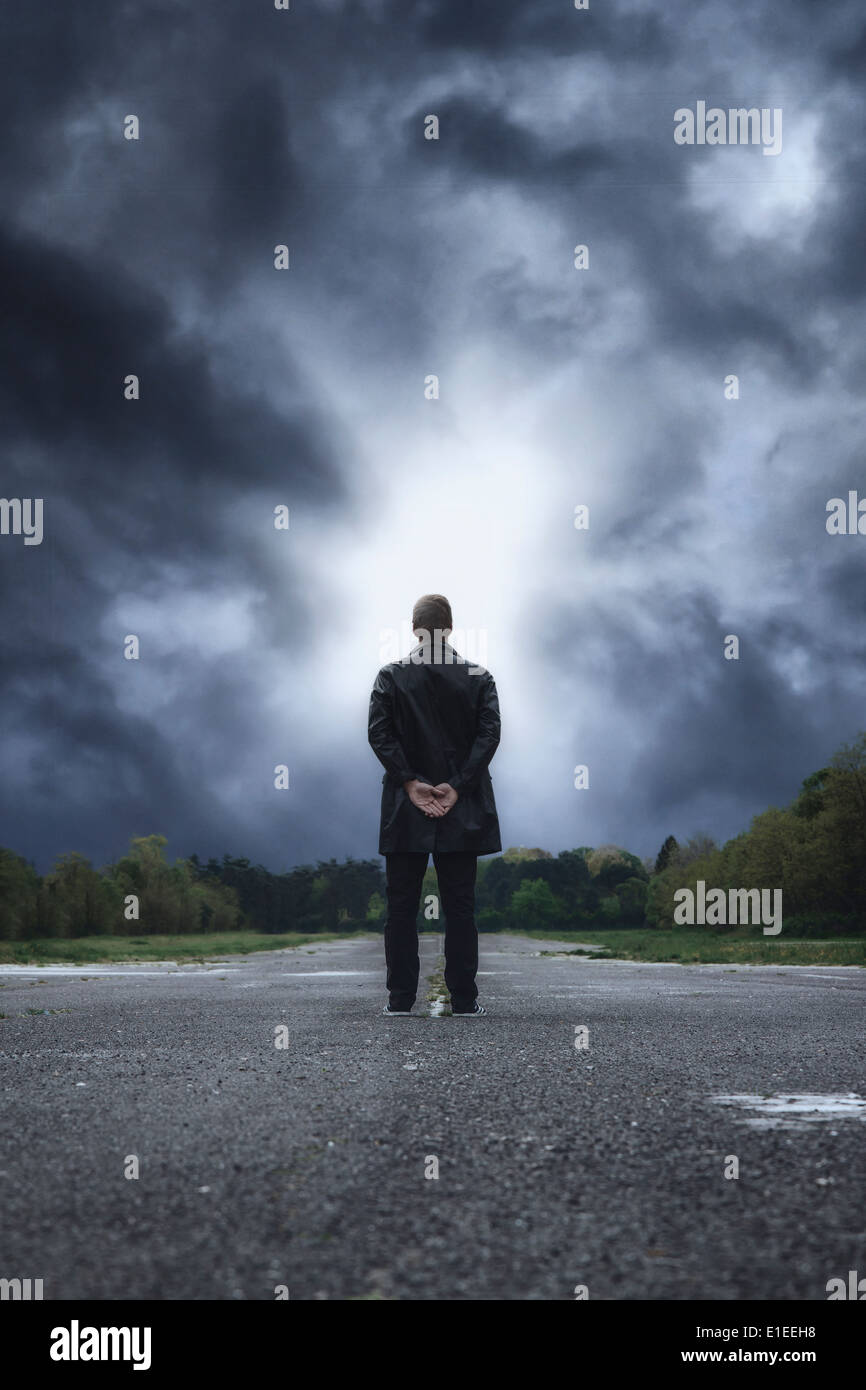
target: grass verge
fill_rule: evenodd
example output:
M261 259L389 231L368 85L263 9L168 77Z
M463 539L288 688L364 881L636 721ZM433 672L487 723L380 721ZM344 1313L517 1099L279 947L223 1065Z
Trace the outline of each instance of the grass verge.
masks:
M504 933L551 942L563 941L563 953L570 951L577 956L681 964L705 963L724 964L866 966L866 938L820 939L785 939L783 934L778 937L756 937L745 932L728 931L724 934L704 931L637 929L606 931L576 931L572 933L554 933L537 930ZM596 948L590 953L578 949L584 944Z
M43 938L24 940L0 941L0 964L88 964L121 962L192 961L303 946L328 941L368 936L368 932L358 931L349 933L313 934L287 933L278 935L247 932L234 932L172 936L162 935L123 937L99 936L75 938Z

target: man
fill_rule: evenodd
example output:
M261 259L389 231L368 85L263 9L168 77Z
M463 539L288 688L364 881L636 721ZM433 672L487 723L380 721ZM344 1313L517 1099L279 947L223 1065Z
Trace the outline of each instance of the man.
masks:
M437 594L422 596L413 608L412 628L419 641L407 657L380 669L370 699L368 740L384 768L379 847L386 860L387 914L384 933L389 1001L383 1011L386 1016L409 1015L416 998L419 974L417 919L424 873L432 851L445 918L445 981L451 995L452 1015L478 1017L487 1012L477 1001L478 938L474 916L477 857L501 850L499 824L488 766L500 741L500 716L496 686L490 673L465 661L446 640L452 630L452 613L447 599Z

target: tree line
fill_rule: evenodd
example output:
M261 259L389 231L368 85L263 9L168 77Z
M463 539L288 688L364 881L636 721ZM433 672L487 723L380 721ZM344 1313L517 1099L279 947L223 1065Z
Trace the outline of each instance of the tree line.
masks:
M703 880L708 888L782 888L786 934L812 936L866 932L866 735L862 733L853 745L841 747L827 766L806 778L797 797L787 808L772 807L754 818L749 829L720 847L700 833L683 843L668 835L655 859L642 860L619 845L583 846L554 855L541 848L511 848L500 856L479 860L476 901L478 930L533 929L556 931L621 927L669 928L673 924L674 894ZM99 870L77 852L63 855L43 877L28 860L0 847L0 939L105 935L174 935L235 931L320 933L382 928L386 912L384 867L381 860L321 861L276 874L244 858L201 859L195 854L169 863L164 835L133 837L127 855ZM431 865L425 876L418 922L420 929L439 929L437 878Z
M671 925L677 888L695 890L698 879L715 888L781 888L783 895L784 933L793 936L821 936L866 933L866 731L850 745L842 745L827 766L806 777L794 802L784 808L772 807L754 817L748 830L719 847L708 836L695 836L682 847L670 836L660 851L648 889L646 911L648 925L658 927Z

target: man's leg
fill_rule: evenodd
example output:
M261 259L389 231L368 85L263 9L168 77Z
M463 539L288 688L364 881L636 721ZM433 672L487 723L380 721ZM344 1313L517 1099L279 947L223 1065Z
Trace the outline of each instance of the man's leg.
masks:
M387 911L384 934L387 975L386 980L391 1008L402 1010L411 1008L416 998L419 974L417 919L424 873L428 862L428 854L424 852L386 853Z
M451 996L452 1010L463 1011L471 1008L477 997L478 938L474 915L477 866L477 855L467 852L433 854L446 923L444 948L445 958L445 981Z

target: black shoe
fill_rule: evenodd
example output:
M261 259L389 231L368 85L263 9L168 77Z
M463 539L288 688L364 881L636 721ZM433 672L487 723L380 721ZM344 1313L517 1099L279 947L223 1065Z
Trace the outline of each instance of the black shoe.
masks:
M411 1016L411 1007L408 1009L401 1009L393 1008L390 1003L387 1003L383 1009L382 1014L387 1017L404 1016Z
M476 1000L470 1008L466 1009L456 1009L452 1008L452 1016L469 1016L476 1017L488 1014L487 1010L481 1005Z

